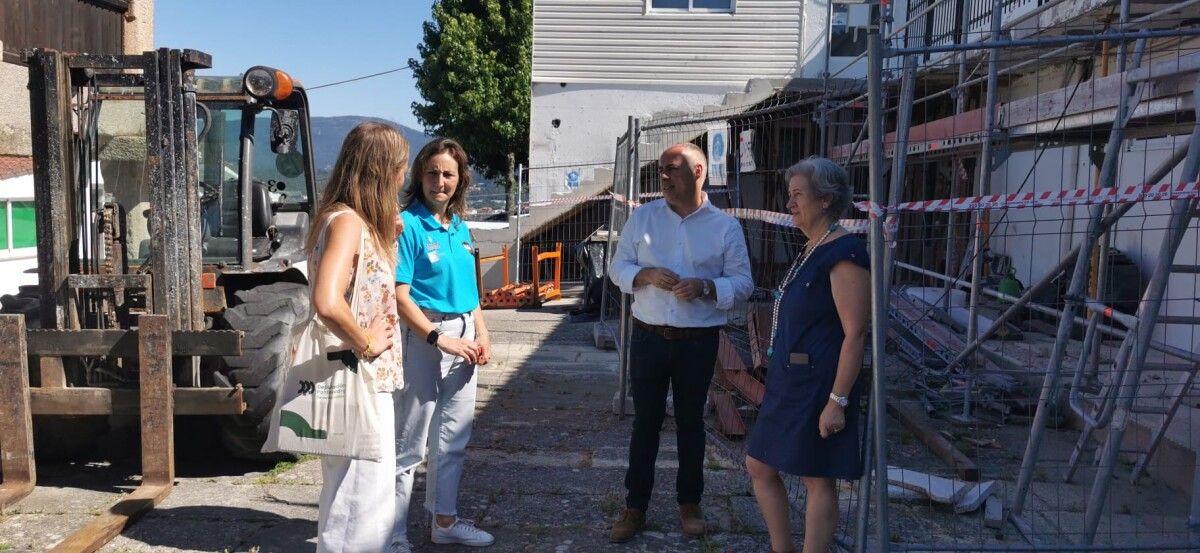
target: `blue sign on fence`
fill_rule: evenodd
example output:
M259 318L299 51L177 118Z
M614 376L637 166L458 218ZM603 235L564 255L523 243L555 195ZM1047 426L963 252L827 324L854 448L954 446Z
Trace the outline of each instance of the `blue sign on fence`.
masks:
M708 132L709 186L714 187L725 186L727 169L726 163L729 143L728 136L729 131L726 123L720 123L709 126Z

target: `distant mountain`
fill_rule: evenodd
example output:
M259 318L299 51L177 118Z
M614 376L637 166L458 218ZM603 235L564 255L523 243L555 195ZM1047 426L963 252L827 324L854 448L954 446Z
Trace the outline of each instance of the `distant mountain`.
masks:
M362 122L373 121L384 123L399 129L409 142L412 156L434 138L423 132L386 119L360 116L334 116L332 117L312 117L311 122L315 164L318 175L326 176L331 172L344 139L353 127Z
M353 127L362 122L375 121L390 125L400 130L410 143L410 161L423 146L432 141L434 137L387 119L361 116L334 116L330 117L312 117L311 120L314 160L318 177L318 190L323 189L325 180L332 170L345 137ZM492 192L494 185L476 171L472 170L472 179L478 188ZM470 151L470 144L464 144L466 148Z

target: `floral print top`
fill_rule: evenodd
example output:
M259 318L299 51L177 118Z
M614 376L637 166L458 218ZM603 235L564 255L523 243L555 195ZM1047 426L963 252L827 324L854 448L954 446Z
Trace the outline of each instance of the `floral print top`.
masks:
M350 269L350 285L345 294L346 302L354 306L354 294L357 293L356 319L361 328L367 328L381 312L392 328L399 329L401 324L396 303L394 277L395 267L379 250L366 228L366 223L362 222L362 231L360 239L359 256ZM395 332L392 341L392 347L364 365L374 369L374 380L377 392L390 392L403 388L402 355L402 332ZM314 276L324 247L324 234L322 234L310 263ZM323 224L328 225L333 218L344 213L354 213L347 209L330 214ZM362 274L356 274L358 267L362 268ZM393 252L396 246L392 244Z

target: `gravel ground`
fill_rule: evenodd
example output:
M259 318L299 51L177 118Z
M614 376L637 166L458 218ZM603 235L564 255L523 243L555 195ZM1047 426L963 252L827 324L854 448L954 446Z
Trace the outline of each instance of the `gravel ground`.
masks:
M498 536L489 552L646 551L767 551L769 547L747 478L738 466L711 450L707 467L706 516L716 532L704 540L690 540L680 535L673 495L675 449L670 421L665 429L655 496L649 515L649 530L627 545L611 546L606 539L607 528L623 499L622 481L630 421L611 414L610 406L616 381L617 354L592 347L591 322L571 323L566 315L571 304L562 301L539 310L490 311L486 314L496 346L496 361L481 371L477 420L460 499L462 514ZM210 419L179 419L177 426L177 485L167 500L103 548L103 552L182 551L222 552L226 551L293 552L314 550L320 472L319 463L311 460L277 466L232 461L220 448ZM43 551L92 519L137 485L138 466L135 434L117 432L104 450L96 450L87 460L39 465L39 486L33 494L0 517L0 552ZM429 517L423 510L424 474L418 476L410 535L417 551L451 551L468 549L431 545L428 540Z

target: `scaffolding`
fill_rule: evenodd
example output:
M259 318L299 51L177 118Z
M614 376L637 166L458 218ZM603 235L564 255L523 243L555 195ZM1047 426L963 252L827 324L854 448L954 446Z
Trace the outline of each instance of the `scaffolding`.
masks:
M905 36L902 47L885 46L881 37L892 18L887 5L878 6L868 52L868 142L864 153L845 156L848 163L865 154L871 191L873 274L873 304L877 328L873 336L874 366L887 367L885 324L893 278L912 269L928 274L928 267L895 261L896 236L887 237L882 224L907 211L928 226L931 201L900 204L908 178L906 163L937 152L975 161L973 197L950 202L946 211L971 215L966 342L939 372L954 372L962 384L955 422L978 427L984 381L1006 374L1006 364L1029 377L1028 365L1013 367L1002 354L984 355L984 346L1057 277L1071 275L1060 298L1054 331L1015 484L1007 482L1007 518L1032 548L1146 550L1195 549L1192 527L1200 521L1200 494L1192 493L1187 518L1154 514L1127 489L1111 490L1120 455L1133 456L1131 482L1143 474L1190 392L1197 365L1190 334L1183 348L1160 342L1161 325L1196 325L1200 317L1165 314L1171 273L1196 274L1195 266L1175 262L1195 209L1194 183L1200 166L1200 120L1184 100L1197 89L1191 39L1197 33L1182 17L1194 2L1182 2L1133 19L1129 0L1111 6L1118 12L1089 23L1068 20L1060 36L1049 36L1037 15L1070 2L1046 2L1024 15L1036 23L1024 30L1005 19L1011 4L995 0L987 14L991 26L984 34L966 8L956 42ZM1012 210L1066 203L1070 194L1014 194L1009 179L1003 195L993 195L993 176L1007 177L1015 152L1034 156L1029 172L1034 172L1051 146L1071 143L1093 147L1096 178L1073 205L1087 205L1086 218L1070 212L1072 251L1020 296L1004 295L1008 307L982 327L985 260L996 233ZM1159 233L1160 247L1149 263L1150 276L1135 303L1117 306L1108 292L1113 245L1121 217L1153 198L1170 201L1166 226L1152 229L1144 216L1138 231ZM1011 550L1019 546L947 535L930 543L902 544L888 530L889 484L878 475L888 474L885 403L902 399L905 389L887 390L888 378L874 379L873 402L876 543L907 549L975 550L986 544ZM1036 524L1026 507L1039 500L1039 512L1065 510L1061 500L1078 494L1059 490L1054 498L1034 498L1033 483L1059 476L1069 484L1078 473L1091 441L1103 431L1103 444L1095 453L1081 521ZM1067 375L1069 416L1082 426L1067 462L1044 453L1050 418L1059 414L1062 381ZM1117 180L1127 153L1136 148L1134 139L1169 138L1171 152L1155 169L1147 170L1144 152L1141 178L1131 184ZM1038 90L1048 64L1089 62L1090 78L1045 92ZM914 100L918 71L926 84L948 63L940 53L958 57L955 86ZM912 125L914 106L951 93L957 95L953 115ZM965 68L972 62L986 65L982 101L973 114L964 109L971 80ZM926 304L949 306L950 290L962 277L947 253L941 296ZM1035 94L1001 103L998 98L1023 79L1035 82ZM885 110L885 67L898 73L895 109ZM1087 319L1072 375L1067 358L1081 315ZM1126 434L1138 416L1155 418L1145 426L1147 435L1128 441ZM1170 174L1178 185L1155 197L1153 187ZM1196 471L1195 443L1188 440L1193 459L1167 469ZM1122 526L1121 514L1158 520ZM1102 341L1115 338L1121 342L1102 353ZM1150 370L1158 373L1154 385L1142 379ZM1174 139L1190 126L1191 134L1178 145ZM893 161L890 176L882 163L889 153ZM955 178L963 182L970 173L960 166ZM1054 235L1030 230L1031 240ZM885 136L883 127L894 120L894 132ZM1086 223L1086 231L1073 236L1077 224ZM925 143L923 148L909 145L914 137ZM999 81L1003 65L1008 82Z
M754 105L651 120L632 119L617 144L607 236L614 241L629 211L658 193L656 157L668 145L689 141L708 149L718 180L709 182L709 200L741 219L750 249L757 292L724 331L711 400L711 433L738 460L762 396L766 361L761 314L769 291L807 241L784 215L783 169L810 155L828 156L848 168L860 202L843 223L870 240L873 315L866 425L861 431L868 476L843 485L837 543L852 551L1197 550L1200 521L1200 395L1191 390L1200 361L1197 351L1200 240L1194 232L1200 173L1200 0L1167 3L1059 0L915 0L873 3L865 50L833 73L795 83ZM603 302L622 308L612 332L625 352L629 299L610 293ZM789 481L798 516L803 507L802 486ZM624 354L617 398L625 398Z

